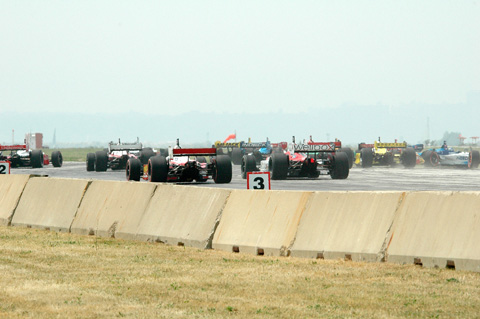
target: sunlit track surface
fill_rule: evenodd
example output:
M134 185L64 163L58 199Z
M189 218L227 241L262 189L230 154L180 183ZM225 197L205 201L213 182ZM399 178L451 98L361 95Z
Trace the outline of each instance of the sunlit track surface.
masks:
M368 169L354 168L350 169L350 174L347 180L333 180L328 176L322 176L317 179L300 179L281 181L271 181L271 188L278 190L301 190L324 191L385 191L389 190L404 191L427 191L431 190L446 191L480 191L480 169L471 170L467 169L433 168L418 167L414 169L394 168L386 168L380 167ZM24 174L47 175L51 177L102 180L125 181L125 171L87 172L85 163L77 162L65 162L62 168L54 168L50 166L40 169L12 169L11 174ZM241 178L239 166L233 166L233 175L232 182L228 184L216 184L210 180L205 183L190 183L184 184L205 187L246 189L246 181Z

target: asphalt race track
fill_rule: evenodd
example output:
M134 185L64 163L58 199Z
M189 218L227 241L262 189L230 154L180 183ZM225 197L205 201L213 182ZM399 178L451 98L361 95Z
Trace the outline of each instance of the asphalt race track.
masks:
M480 169L430 168L420 166L413 169L382 167L377 167L365 169L355 167L351 169L349 177L345 180L333 180L328 176L322 176L317 179L291 179L284 181L271 181L271 190L287 190L334 191L441 191L480 191ZM24 174L45 175L58 178L65 178L126 181L125 170L101 172L87 172L85 162L65 162L61 168L54 168L50 165L40 169L25 168L19 169L11 169L11 174ZM233 175L232 182L228 184L216 184L211 180L205 183L195 183L181 184L205 187L240 189L246 189L246 181L240 177L240 166L233 166Z

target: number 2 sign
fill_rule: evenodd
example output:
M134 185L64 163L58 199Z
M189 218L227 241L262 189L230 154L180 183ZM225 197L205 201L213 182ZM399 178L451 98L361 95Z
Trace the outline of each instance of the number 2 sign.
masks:
M6 161L0 161L0 174L10 174L10 162Z
M270 190L270 172L248 172L247 175L247 189L251 189L258 190L256 189L265 190Z

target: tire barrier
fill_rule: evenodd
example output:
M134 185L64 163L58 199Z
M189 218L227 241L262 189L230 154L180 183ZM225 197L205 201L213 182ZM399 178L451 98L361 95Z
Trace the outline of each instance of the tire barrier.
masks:
M27 183L31 176L29 175L7 175L0 175L0 226L9 226L21 196Z
M28 181L11 222L12 226L18 226L47 229L63 232L69 232L80 202L88 185L89 181L85 180L42 178L31 178Z
M480 239L480 192L328 192L231 190L212 188L161 184L44 178L27 175L0 176L0 222L4 225L34 227L80 234L148 241L261 255L286 256L409 264L480 272L480 251L476 246Z
M223 211L221 219L213 239L213 249L235 252L244 252L257 255L280 256L287 256L287 250L294 240L296 231L307 201L312 193L308 192L274 191L261 191L233 190Z

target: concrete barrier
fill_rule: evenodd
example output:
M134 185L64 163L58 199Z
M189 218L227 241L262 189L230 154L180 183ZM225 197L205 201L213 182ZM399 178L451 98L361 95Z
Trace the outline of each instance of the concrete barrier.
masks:
M357 261L383 261L389 233L396 212L401 205L406 193L398 192L316 192L311 196L299 225L294 244L291 248L291 256L300 257L334 259L341 258Z
M403 206L400 211L392 229L391 242L387 250L388 254L387 261L395 263L408 264L417 264L429 267L452 268L480 272L480 250L477 246L480 242L480 192L416 192L408 194Z
M229 197L213 239L213 248L227 251L244 252L260 255L285 255L293 240L306 203L312 192L274 191L261 191L233 190Z
M48 229L65 232L69 231L78 207L89 182L86 180L80 180L49 178L31 178L28 182L23 193L11 222L12 226L19 226Z
M85 194L71 228L72 233L88 235L95 235L103 237L115 237L117 231L121 230L124 234L126 233L135 234L139 223L157 185L151 183L119 182L113 181L96 181L92 182Z
M125 224L137 225L136 234L132 231L125 233L125 229L118 229L116 238L133 239L160 242L173 245L182 245L204 249L211 248L213 235L230 192L231 190L182 186L159 184L145 212L141 217L141 221L132 220L135 216L132 215L128 216Z
M5 226L11 225L10 223L21 196L28 181L31 175L0 175L0 225Z

